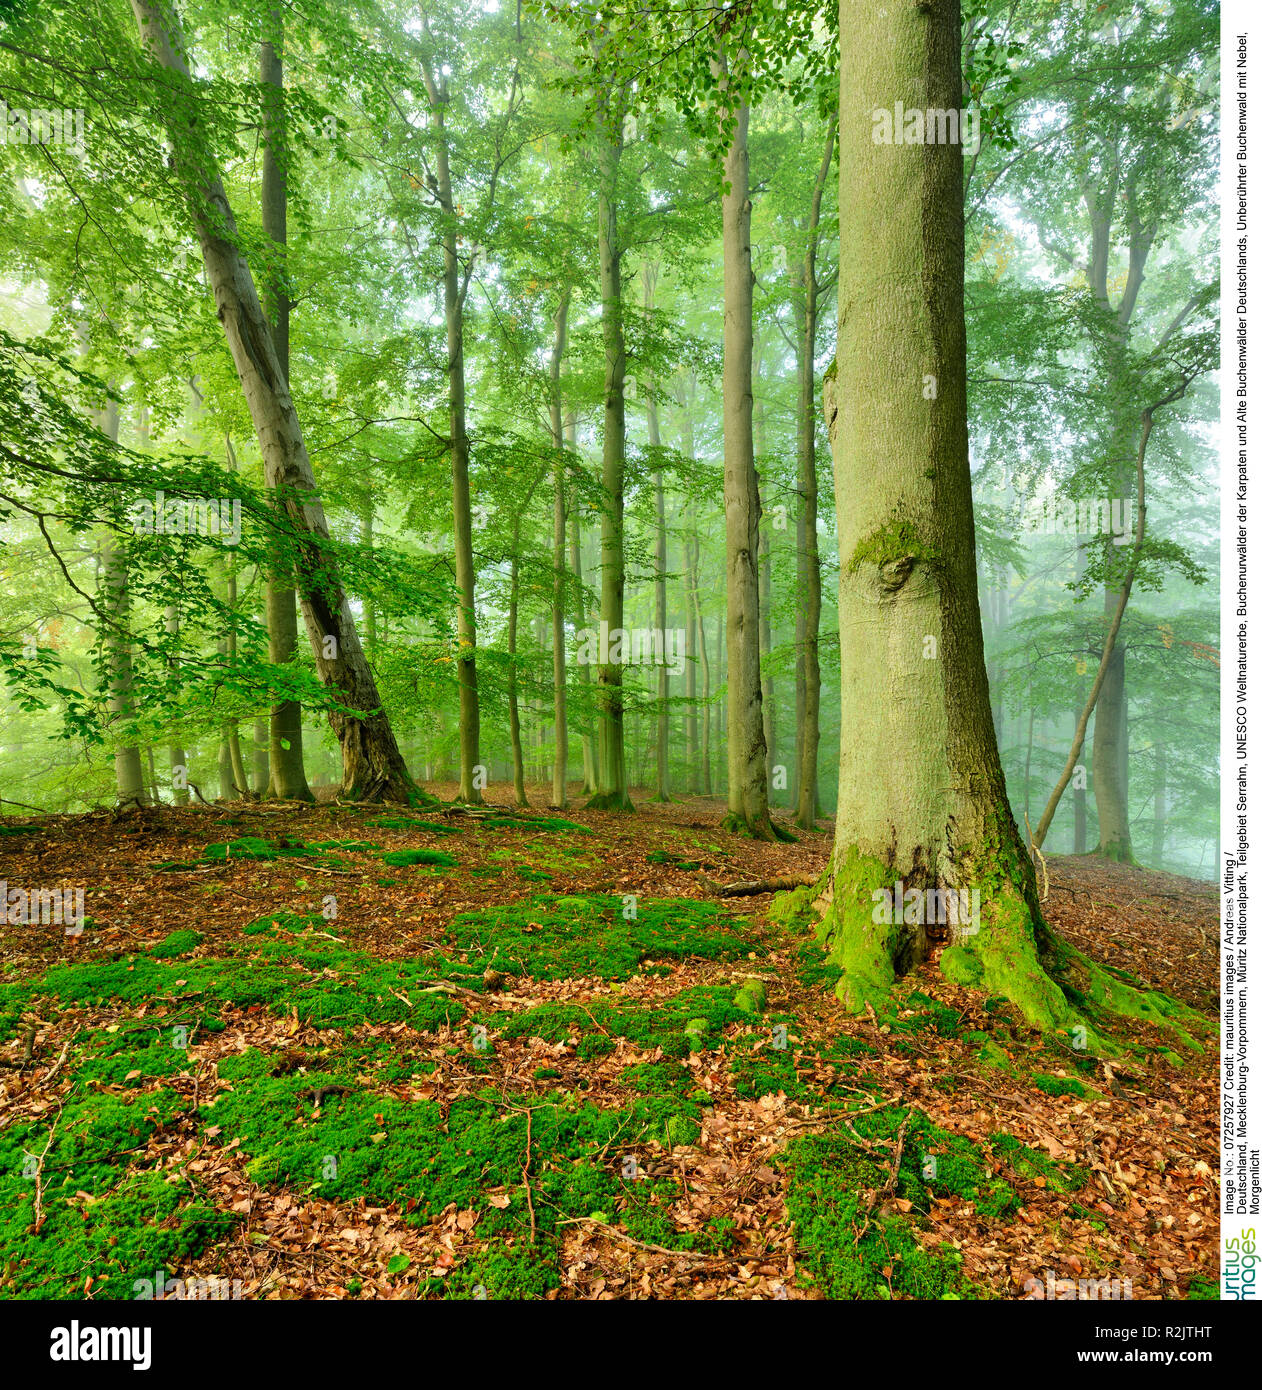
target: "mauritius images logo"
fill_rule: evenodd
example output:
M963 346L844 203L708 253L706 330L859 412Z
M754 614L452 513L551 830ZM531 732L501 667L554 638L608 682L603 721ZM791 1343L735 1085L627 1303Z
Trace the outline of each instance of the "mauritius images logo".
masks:
M891 145L961 145L966 153L976 154L980 147L980 112L974 106L964 110L945 108L905 108L901 101L896 101L893 110L876 106L872 110L873 129L871 138L874 144Z

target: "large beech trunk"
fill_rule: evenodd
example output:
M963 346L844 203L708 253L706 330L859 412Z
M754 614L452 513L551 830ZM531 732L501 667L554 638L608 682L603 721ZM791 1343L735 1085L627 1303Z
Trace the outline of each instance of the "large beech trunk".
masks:
M416 795L363 652L338 570L327 543L329 534L301 428L269 325L263 313L252 274L238 247L236 223L217 169L186 123L173 119L168 126L176 165L201 246L205 267L262 453L266 483L274 491L294 534L301 606L318 676L344 706L330 712L330 721L341 746L344 796L406 801ZM190 80L181 38L167 9L152 0L131 0L143 45L154 61L188 85Z
M835 364L825 378L824 403L834 461L837 506L842 729L835 845L821 926L832 960L843 969L838 995L855 1012L886 996L896 977L942 946L942 970L959 983L982 984L1013 999L1032 1022L1049 1029L1069 1027L1076 1017L1046 968L1056 944L1041 920L1032 870L1009 809L988 698L978 597L966 418L962 169L960 144L875 144L870 112L898 97L906 108L960 108L960 0L934 0L877 12L864 0L840 0L840 163L842 186L838 345ZM901 906L910 890L959 895L947 921L927 926ZM980 922L963 920L980 890Z

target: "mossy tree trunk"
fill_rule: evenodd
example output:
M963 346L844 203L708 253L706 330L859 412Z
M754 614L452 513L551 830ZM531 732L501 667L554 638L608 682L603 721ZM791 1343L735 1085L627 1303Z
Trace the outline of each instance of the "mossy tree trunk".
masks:
M874 144L872 108L958 109L961 103L960 0L935 0L876 11L864 0L840 0L840 161L842 198L837 356L823 388L837 502L842 728L835 845L821 931L842 974L837 994L855 1012L886 995L897 977L942 945L942 970L956 981L981 984L1013 1000L1031 1021L1049 1030L1069 1026L1075 1014L1047 970L1055 943L1041 919L1031 866L1009 808L990 709L978 595L966 416L962 159L960 144ZM914 911L890 912L900 884L908 891L981 895L981 921L925 925Z

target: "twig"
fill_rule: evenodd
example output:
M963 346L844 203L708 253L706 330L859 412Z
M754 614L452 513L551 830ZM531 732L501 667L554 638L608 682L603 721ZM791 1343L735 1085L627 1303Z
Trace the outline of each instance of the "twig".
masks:
M637 1240L614 1226L588 1217L566 1218L557 1225L576 1224L584 1224L598 1227L607 1234L637 1248L653 1253L685 1260L696 1263L725 1264L730 1262L722 1257L672 1249L662 1246Z
M1050 878L1046 862L1040 847L1035 841L1029 824L1028 815L1025 815L1025 822L1028 840L1042 868L1044 883L1043 890L1038 897L1040 902L1045 901L1050 892Z
M55 1063L41 1080L41 1085L46 1086L50 1083L65 1062L70 1046L81 1029L77 1025L66 1041Z
M46 1218L42 1208L44 1160L52 1144L54 1135L62 1113L62 1108L59 1104L57 1114L50 1129L46 1143L39 1156L35 1173L34 1222L32 1233L38 1235Z
M867 1204L862 1227L854 1238L856 1247L868 1230L874 1209L894 1194L898 1180L907 1129L911 1118L911 1113L907 1112L901 1124L897 1134L891 1159L889 1176L881 1189L877 1190Z
M530 1238L532 1245L536 1243L537 1234L536 1219L533 1203L531 1186L528 1175L531 1162L531 1111L528 1107L525 1112L526 1116L526 1145L525 1160L522 1170L522 1179L529 1212L531 1233Z

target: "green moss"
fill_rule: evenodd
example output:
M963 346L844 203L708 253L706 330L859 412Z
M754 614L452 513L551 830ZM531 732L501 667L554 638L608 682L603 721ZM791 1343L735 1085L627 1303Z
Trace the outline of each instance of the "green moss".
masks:
M274 842L254 836L248 836L232 841L207 845L202 852L202 858L207 861L217 862L237 859L251 861L266 861L290 857L300 857L308 852L306 845L285 840Z
M523 830L544 833L560 833L565 832L591 834L590 830L586 827L562 818L552 817L523 817L508 815L487 817L477 822L481 828Z
M902 519L888 522L861 539L856 545L847 564L848 572L855 573L863 563L871 563L879 567L892 563L909 556L918 560L936 558L936 552L926 545L910 524Z
M767 991L765 983L759 978L751 977L744 980L738 989L734 999L735 1006L744 1013L756 1016L761 1015L767 1007Z
M595 998L585 1007L554 1003L488 1018L487 1024L505 1038L536 1037L555 1043L576 1040L579 1059L595 1058L614 1050L614 1039L623 1036L645 1050L661 1047L666 1057L680 1058L705 1047L720 1036L729 1024L747 1021L747 1016L735 1004L735 991L731 986L696 987L664 1000L615 1002L617 997Z
M413 848L387 852L381 855L382 861L394 867L406 867L420 865L443 867L454 867L458 862L454 855L441 851L421 848Z
M683 871L695 871L705 867L698 861L687 860L663 850L656 850L648 853L645 858L645 862L652 865L670 866Z
M840 971L834 992L852 1013L863 1013L868 1004L883 1004L895 984L894 958L897 927L874 921L874 894L893 887L893 871L876 859L851 851L833 876L833 900L816 927L816 935L826 949L828 962Z
M366 822L370 827L397 830L414 830L432 834L451 835L460 833L458 826L444 822L438 822L399 817L391 817L387 816Z
M1086 1096L1086 1091L1081 1082L1076 1079L1056 1077L1045 1074L1035 1074L1034 1083L1036 1087L1048 1095L1055 1096L1073 1095L1080 1098Z
M621 897L595 895L588 897L542 897L458 915L449 928L461 950L481 950L486 963L508 973L549 980L597 976L607 980L626 980L651 959L726 959L747 953L747 944L730 929L716 904L690 900L638 899L634 917L627 917Z
M884 1216L869 1208L888 1177L888 1169L849 1139L831 1133L803 1137L790 1142L782 1161L787 1173L786 1208L795 1224L799 1267L827 1298L839 1300L878 1299L898 1296L922 1299L958 1298L966 1287L961 1272L961 1257L950 1246L928 1251L918 1244L912 1224L903 1217Z
M202 933L191 929L172 931L163 941L149 948L148 954L158 959L173 958L188 954L195 950L204 938Z
M992 1136L991 1145L995 1154L1010 1165L1015 1173L1026 1179L1043 1179L1047 1187L1056 1192L1065 1193L1081 1190L1089 1180L1089 1172L1079 1165L1058 1163L1042 1152L1028 1147L1012 1136L1001 1132Z

